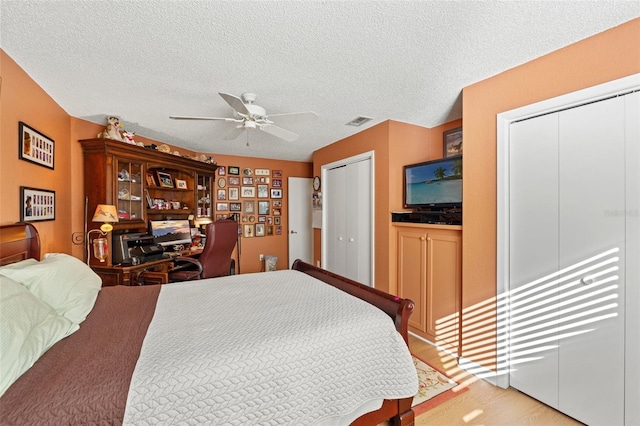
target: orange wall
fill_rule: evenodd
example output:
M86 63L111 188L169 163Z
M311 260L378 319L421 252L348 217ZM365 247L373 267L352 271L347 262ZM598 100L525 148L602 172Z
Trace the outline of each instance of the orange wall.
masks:
M365 152L374 151L375 197L376 208L374 212L375 218L374 231L376 235L375 248L375 261L374 274L376 287L385 290L386 284L378 278L388 276L388 257L381 257L381 247L385 246L388 241L386 234L386 228L382 227L383 222L379 217L386 217L388 209L384 206L388 205L388 175L386 163L389 150L388 142L390 121L386 121L377 125L364 130L352 136L336 142L314 152L312 157L314 176L321 176L321 167L339 160L357 155ZM313 257L315 265L321 261L321 239L322 235L320 229L314 229L314 252Z
M0 224L14 223L20 220L19 186L26 186L52 190L56 191L56 217L55 221L33 222L40 234L43 254L49 252L59 252L71 254L81 259L85 256L82 243L84 220L83 155L78 140L95 138L104 126L70 116L4 52L0 49L0 75L2 79L0 102ZM261 159L248 157L221 156L214 153L207 153L221 165L237 165L242 167L278 169L283 171L282 235L242 239L241 273L259 272L262 266L258 257L259 253L278 256L278 269L288 268L287 209L287 177L311 177L311 163ZM24 122L55 140L55 169L53 170L18 159L18 121ZM163 142L136 135L135 140L147 144L154 143L159 146ZM181 154L194 155L193 151L169 145L172 150L177 149Z
M485 340L485 348L478 348L470 342L474 337L471 315L480 305L491 306L496 293L496 117L499 113L640 72L640 19L635 19L624 24L467 87L463 91L464 143L463 165L464 169L463 191L464 195L463 228L463 307L466 311L463 317L463 355L493 369L493 335Z
M0 74L2 81L0 100L1 113L0 118L0 224L15 223L20 220L20 186L24 186L55 191L56 199L55 221L33 222L40 234L43 252L72 252L72 231L76 230L73 225L76 211L71 208L73 192L72 179L73 159L70 138L70 122L68 114L4 52L0 49ZM19 159L18 125L19 121L23 122L54 140L54 170Z
M374 272L376 288L393 293L397 293L396 277L395 232L391 224L390 211L402 209L402 167L406 164L442 157L442 131L461 125L461 119L433 129L390 120L364 130L350 137L343 139L314 152L313 157L314 175L320 175L322 166L369 151L374 151L375 196L374 217L375 247ZM321 229L314 229L314 262L319 262L321 258Z
M410 164L437 159L443 157L443 132L458 127L462 126L462 120L456 120L433 128L425 128L391 121L389 161L388 165L389 199L387 216L385 218L387 222L388 243L385 247L388 254L389 270L388 280L390 293L397 294L397 245L396 230L390 220L390 211L403 210L403 166Z
M463 285L463 306L468 312L479 304L491 304L496 293L496 115L501 112L640 72L640 18L624 24L467 87L463 91L464 142ZM12 223L19 219L19 185L55 189L58 200L57 221L36 223L43 241L43 251L72 252L82 258L71 242L71 232L82 231L82 204L81 153L75 140L94 137L97 133L95 125L71 118L1 50L0 69L2 79L0 133L1 142L0 157L0 223ZM313 156L313 175L319 175L321 165L371 150L375 151L376 181L376 258L375 275L378 288L394 290L395 274L393 251L389 247L393 240L388 211L401 208L401 164L422 161L441 156L441 131L458 126L458 121L430 130L402 123L387 121L315 152ZM56 140L56 170L52 171L17 159L17 130L20 119ZM483 355L466 349L469 329L463 317L463 355L491 367L493 346ZM314 262L320 259L320 229L314 231ZM242 254L255 259L262 248L252 250L245 243ZM292 166L289 176L304 175L296 166ZM265 237L251 239L259 246L270 239ZM278 240L277 256L287 244ZM250 258L243 273L256 266ZM219 161L234 161L212 154ZM489 331L488 346L492 345L492 335Z
M219 166L237 166L241 169L248 167L252 169L261 168L273 170L282 170L282 187L283 191L281 224L282 234L262 237L241 238L241 273L259 272L263 266L259 259L259 254L278 256L277 269L287 269L295 259L288 260L288 236L287 232L288 224L288 216L287 212L289 208L295 208L295 206L289 206L287 197L288 191L288 177L299 177L310 178L312 171L312 163L276 160L247 157L211 154Z

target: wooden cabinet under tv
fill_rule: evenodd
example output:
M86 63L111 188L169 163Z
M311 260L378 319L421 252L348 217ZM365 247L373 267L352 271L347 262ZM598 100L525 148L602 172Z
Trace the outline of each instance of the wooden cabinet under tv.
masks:
M108 204L117 206L119 221L114 224L114 233L129 231L134 232L147 229L148 220L179 219L188 219L192 216L195 221L201 224L213 222L213 184L217 165L204 162L110 139L89 139L79 141L83 149L84 161L84 190L89 228L98 228L97 224L91 223L91 219L98 204Z
M457 354L459 347L459 336L461 296L462 244L462 227L458 225L439 225L404 223L394 223L397 241L397 271L399 296L413 300L415 304L415 309L409 320L409 327L412 332Z

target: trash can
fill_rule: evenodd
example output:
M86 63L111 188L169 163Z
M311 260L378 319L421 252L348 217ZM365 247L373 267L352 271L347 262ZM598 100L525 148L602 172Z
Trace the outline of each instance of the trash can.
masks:
M272 271L276 271L277 267L277 263L278 257L276 256L265 255L264 259L265 263L265 271L267 272Z

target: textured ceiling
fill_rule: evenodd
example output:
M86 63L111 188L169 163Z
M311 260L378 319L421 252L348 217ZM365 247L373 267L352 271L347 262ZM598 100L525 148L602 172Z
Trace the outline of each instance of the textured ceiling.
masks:
M201 152L308 161L315 150L388 119L432 127L461 117L461 88L640 16L640 1L255 1L149 0L145 1L81 0L0 0L1 47L70 115L103 124L108 114L120 117L125 129L152 138ZM271 114L314 110L320 117L312 123L277 123L301 136L296 142L286 142L259 130L245 136L232 141L222 140L232 123L208 121L174 121L169 115L231 116L233 111L217 92L236 94L252 91L258 95L256 102ZM374 118L361 128L344 125L359 115Z

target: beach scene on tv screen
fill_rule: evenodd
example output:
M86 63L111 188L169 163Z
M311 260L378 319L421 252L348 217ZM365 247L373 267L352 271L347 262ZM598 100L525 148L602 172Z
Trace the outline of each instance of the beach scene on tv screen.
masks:
M406 169L407 194L406 201L407 205L433 204L442 203L462 203L462 159L451 160L432 164L427 164L420 166Z
M191 239L190 225L188 220L169 220L165 221L151 221L151 230L156 242L165 245L170 243L179 244L189 243Z

